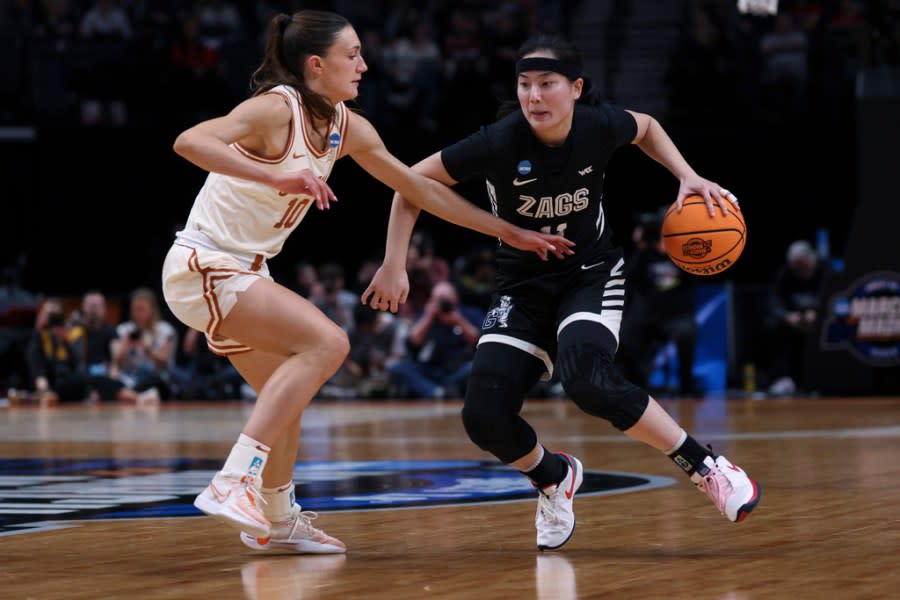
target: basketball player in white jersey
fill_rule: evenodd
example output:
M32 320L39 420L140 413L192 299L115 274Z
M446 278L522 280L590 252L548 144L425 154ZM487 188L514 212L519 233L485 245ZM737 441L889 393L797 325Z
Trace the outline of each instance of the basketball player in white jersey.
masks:
M276 255L312 205L325 210L336 198L325 181L337 159L350 155L363 169L425 210L450 221L501 239L519 250L562 258L572 245L562 237L518 228L470 204L445 186L417 174L390 154L370 122L343 104L356 97L360 80L366 69L356 31L342 16L327 12L306 10L272 19L263 62L252 76L253 95L224 116L205 121L179 134L173 147L177 154L209 172L182 231L178 232L163 265L163 294L174 315L190 327L205 332L211 350L226 356L258 394L254 409L220 472L194 502L201 511L241 530L241 539L247 546L260 550L278 549L304 553L345 553L345 544L310 524L315 515L295 504L293 474L299 442L301 414L319 387L336 372L348 353L347 334L308 301L271 279L265 260ZM396 301L378 307L397 311Z

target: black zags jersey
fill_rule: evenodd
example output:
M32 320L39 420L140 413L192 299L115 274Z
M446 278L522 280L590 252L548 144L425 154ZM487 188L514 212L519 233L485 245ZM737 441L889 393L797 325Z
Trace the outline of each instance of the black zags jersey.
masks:
M518 110L443 150L440 156L447 171L457 182L477 176L485 177L492 211L505 220L526 229L561 234L575 242L574 255L562 260L552 258L544 263L534 252L522 252L501 243L497 251L498 280L530 279L555 272L567 271L577 265L604 260L614 248L610 228L605 222L602 205L603 181L606 167L615 149L630 143L637 133L637 123L623 108L609 104L594 106L576 104L571 131L564 144L558 147L548 147L536 138L522 112Z

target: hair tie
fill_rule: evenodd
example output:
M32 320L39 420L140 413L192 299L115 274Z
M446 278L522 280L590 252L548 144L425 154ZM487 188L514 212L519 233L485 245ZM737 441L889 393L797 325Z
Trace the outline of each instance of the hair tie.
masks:
M288 26L290 25L292 18L291 16L285 13L280 14L283 18L280 24L280 33L282 37L283 37Z

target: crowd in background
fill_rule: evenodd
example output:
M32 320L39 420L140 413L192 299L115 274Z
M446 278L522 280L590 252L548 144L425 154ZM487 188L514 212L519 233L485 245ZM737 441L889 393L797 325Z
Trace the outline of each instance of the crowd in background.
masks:
M0 288L0 307L5 321L0 330L0 383L8 391L7 398L51 404L61 402L157 405L162 401L187 400L255 399L256 395L226 358L211 352L202 333L184 326L165 311L156 291L145 286L134 290L125 298L110 298L101 290L87 290L79 299L28 293L11 277ZM310 301L348 333L351 350L340 370L317 392L319 397L337 399L462 398L474 353L494 285L494 247L482 245L452 260L438 255L428 234L418 230L413 236L407 258L410 294L397 313L376 311L359 300L380 262L368 260L358 272L347 274L339 263L296 263L289 287ZM693 398L706 392L692 375L697 334L696 279L670 262L660 241L658 220L637 226L635 248L626 262L628 301L617 359L624 373L650 391ZM814 324L828 267L807 241L799 240L788 247L784 264L773 280L763 321L773 349L760 379L773 395L788 395L802 389L804 340ZM649 380L662 345L672 343L677 347L680 370L675 389L653 389ZM535 385L530 397L562 397L562 387L553 379Z
M507 97L516 48L535 30L569 33L583 0L423 0L339 1L259 0L252 2L217 0L1 0L0 5L0 51L6 64L0 84L0 123L79 122L84 125L142 125L174 116L191 122L199 116L218 114L248 93L248 75L259 59L267 25L274 14L305 8L324 8L346 15L359 31L369 69L360 91L360 103L377 126L391 126L405 120L427 132L454 128L448 107L477 126L492 112L497 98ZM900 61L900 4L893 0L782 0L776 18L740 17L733 0L689 0L685 5L681 39L672 53L669 80L673 116L708 119L741 97L761 113L798 115L812 109L846 101L855 70L861 65L896 64ZM632 10L629 2L614 1L600 4L610 6L609 29L622 26L621 16ZM615 69L616 40L624 39L626 32L605 31L609 48L605 69ZM179 103L161 101L176 92ZM705 92L714 80L718 95Z

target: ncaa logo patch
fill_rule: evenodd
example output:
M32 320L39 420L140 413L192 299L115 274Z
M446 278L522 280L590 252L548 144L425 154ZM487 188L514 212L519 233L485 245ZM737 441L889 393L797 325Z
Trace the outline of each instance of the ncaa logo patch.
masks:
M523 160L518 163L517 168L517 172L521 175L528 175L532 170L532 163L528 160Z
M0 459L0 536L74 527L80 522L99 520L201 516L192 502L221 467L221 461L209 459L150 459L146 460L90 459ZM467 460L423 460L419 461L359 461L298 463L295 472L296 494L305 509L322 512L399 509L502 502L534 501L535 492L529 481L517 471L498 462ZM615 494L669 486L676 482L670 478L633 473L586 471L578 496Z

